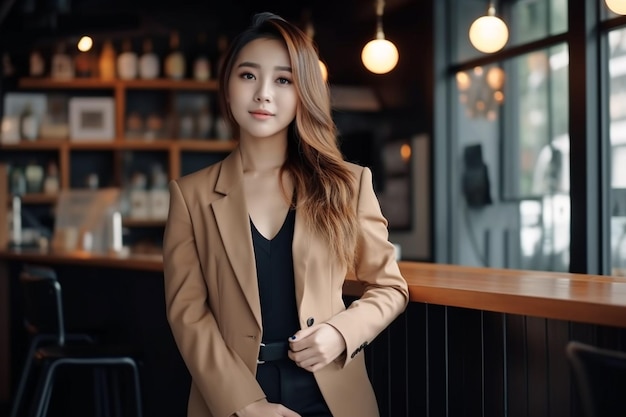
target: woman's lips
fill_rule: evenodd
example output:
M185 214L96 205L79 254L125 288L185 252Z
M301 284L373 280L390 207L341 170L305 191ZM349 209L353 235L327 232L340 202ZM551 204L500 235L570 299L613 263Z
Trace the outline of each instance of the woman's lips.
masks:
M274 116L273 114L267 111L263 110L258 110L256 111L251 111L249 112L252 116L253 117L260 120L266 120Z

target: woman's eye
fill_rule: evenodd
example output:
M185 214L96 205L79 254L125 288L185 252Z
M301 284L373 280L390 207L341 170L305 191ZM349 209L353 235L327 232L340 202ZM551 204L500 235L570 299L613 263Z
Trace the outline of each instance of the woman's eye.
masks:
M253 74L249 73L243 73L241 76L241 78L248 80L251 80L255 78Z
M281 77L279 78L278 78L277 82L280 84L286 85L291 83L291 80L287 78Z

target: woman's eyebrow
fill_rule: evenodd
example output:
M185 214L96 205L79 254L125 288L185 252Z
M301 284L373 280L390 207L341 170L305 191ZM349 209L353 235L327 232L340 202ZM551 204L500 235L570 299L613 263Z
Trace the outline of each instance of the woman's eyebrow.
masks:
M261 68L260 64L252 62L246 61L240 63L237 67L239 68L244 67L249 67L257 69ZM289 66L275 66L274 68L275 70L292 72L292 68Z

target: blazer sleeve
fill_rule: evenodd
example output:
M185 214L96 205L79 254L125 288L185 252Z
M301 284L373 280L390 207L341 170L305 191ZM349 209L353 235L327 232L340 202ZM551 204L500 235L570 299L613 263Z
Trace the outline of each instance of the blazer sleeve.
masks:
M248 404L266 397L255 377L236 352L227 346L220 332L215 318L207 303L207 287L204 280L197 251L189 208L177 182L173 180L170 184L170 208L165 230L163 247L165 299L167 310L167 316L176 343L195 384L201 393L212 415L216 417L228 417Z
M357 208L357 214L361 229L357 247L355 273L356 279L364 284L364 293L359 299L352 302L346 310L332 317L327 323L335 327L342 335L346 342L346 353L343 365L344 367L359 353L406 308L409 299L408 286L399 269L393 244L388 241L387 221L382 214L379 203L374 191L371 171L367 168L363 168L360 180Z

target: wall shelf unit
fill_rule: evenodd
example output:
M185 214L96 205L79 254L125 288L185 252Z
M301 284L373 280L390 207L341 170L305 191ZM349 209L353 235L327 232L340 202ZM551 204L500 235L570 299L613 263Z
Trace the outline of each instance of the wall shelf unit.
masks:
M173 134L161 134L156 138L130 137L126 125L132 112L143 112L142 116L157 112L163 121L174 114L174 120L182 115L181 106L187 103L209 105L214 127L217 116L217 98L218 84L216 80L207 81L158 79L150 80L104 80L89 78L77 78L70 80L59 80L47 78L20 78L17 83L17 89L10 92L39 94L48 97L61 95L68 100L73 97L112 97L114 104L114 137L107 140L69 139L50 139L41 137L33 141L25 140L15 143L0 143L0 163L23 168L29 163L33 162L45 167L52 162L57 164L60 190L87 188L87 177L94 173L99 180L98 187L128 187L130 177L139 171L149 177L152 167L160 165L170 180L220 160L237 146L237 142L233 140L220 140L209 137L197 138ZM54 205L58 198L58 193L29 192L22 196L22 204L34 206ZM123 220L124 226L130 228L158 228L164 225L163 219L134 218L130 215Z

